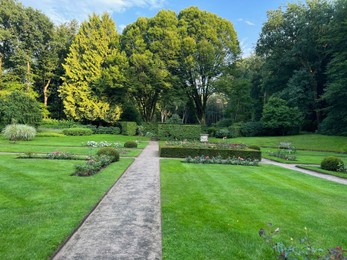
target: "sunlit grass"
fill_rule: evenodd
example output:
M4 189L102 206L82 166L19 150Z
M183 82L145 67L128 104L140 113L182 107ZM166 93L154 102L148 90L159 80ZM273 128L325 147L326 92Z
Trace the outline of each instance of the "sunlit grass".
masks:
M281 228L280 234L276 239L285 242L289 242L291 237L298 239L304 237L304 226L309 229L311 239L315 246L325 249L339 245L345 246L347 242L347 227L345 223L347 216L347 190L346 186L270 165L255 167L216 165L200 165L183 163L178 160L161 160L161 177L163 232L163 259L271 259L272 255L270 247L264 243L258 234L259 229L266 226L269 221Z

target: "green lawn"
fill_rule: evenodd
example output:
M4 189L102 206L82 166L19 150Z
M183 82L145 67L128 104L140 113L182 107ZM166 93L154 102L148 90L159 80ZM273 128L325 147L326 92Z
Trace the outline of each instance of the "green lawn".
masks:
M217 141L221 142L225 141L235 143L243 143L249 145L256 145L264 147L277 147L280 142L290 142L299 149L313 150L322 151L347 152L347 136L328 136L316 134L304 134L302 135L283 136L267 137L245 137L233 138L225 140L214 138L209 138L210 141Z
M277 150L274 148L263 148L262 151L262 157L278 161L283 163L298 164L315 164L319 165L324 158L330 156L334 156L340 158L347 166L347 154L336 153L330 152L304 151L306 150L297 150L296 154L296 161L290 161L268 155L268 151L274 152Z
M304 228L308 228L311 239L316 247L328 248L340 245L346 248L347 242L347 227L346 223L347 213L347 187L342 185L267 164L256 167L218 165L205 165L187 164L177 160L161 160L161 178L163 233L163 259L271 259L272 255L271 250L258 235L258 230L270 222L281 229L280 234L275 238L284 242L289 242L291 237L298 239L305 237Z
M0 152L22 152L47 153L56 151L60 151L72 153L76 154L93 155L97 152L98 148L94 148L83 146L83 143L90 141L94 141L99 142L104 141L111 142L115 142L119 143L122 148L124 143L129 140L136 140L140 141L138 148L144 148L148 143L148 138L130 136L114 135L100 134L102 135L80 136L46 137L36 137L30 141L18 141L14 143L4 139L2 136L0 139ZM124 149L127 151L125 154L121 153L121 156L131 156L129 157L137 156L141 153L141 149Z
M82 161L45 160L25 159L15 159L15 155L0 155L0 162L0 242L0 259L47 259L77 226L83 218L95 206L98 201L130 164L134 159L122 159L118 162L112 164L101 172L91 177L83 177L69 176L73 171L74 165Z

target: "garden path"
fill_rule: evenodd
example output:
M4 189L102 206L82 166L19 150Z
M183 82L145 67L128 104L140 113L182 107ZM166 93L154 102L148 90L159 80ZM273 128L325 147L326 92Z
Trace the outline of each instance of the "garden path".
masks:
M321 178L338 183L347 185L347 179L345 179L330 175L318 173L317 172L305 169L298 168L295 164L287 164L281 163L266 159L262 158L262 163L275 165L281 167L297 171L313 176Z
M151 141L148 145L111 189L101 202L85 221L53 258L54 259L162 259L161 226L160 191L159 164L158 143Z

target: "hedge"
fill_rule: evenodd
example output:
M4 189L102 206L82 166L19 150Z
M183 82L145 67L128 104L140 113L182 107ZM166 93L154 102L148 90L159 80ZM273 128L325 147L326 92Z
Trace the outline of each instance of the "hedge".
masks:
M175 147L169 147L162 146L160 149L160 157L177 158L185 158L189 156L193 157L198 156L202 156L202 155L206 156L213 157L221 156L222 158L235 157L240 157L246 159L257 160L261 161L261 151L252 150L248 149L242 150L218 149L197 148Z
M122 128L122 132L121 132L123 135L134 136L136 135L137 125L137 123L136 122L126 121L121 121L123 122L119 122Z
M161 139L168 140L185 140L183 139L192 140L198 140L200 139L201 129L201 125L192 125L172 124L158 124L158 135Z
M69 129L65 129L61 132L65 135L70 136L86 136L94 134L92 133L94 132L90 129L86 128L67 128Z

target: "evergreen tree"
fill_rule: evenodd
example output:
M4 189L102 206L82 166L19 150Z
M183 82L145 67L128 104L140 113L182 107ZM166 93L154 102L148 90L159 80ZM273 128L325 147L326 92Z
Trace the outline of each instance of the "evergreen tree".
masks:
M121 112L121 108L112 102L107 94L110 88L116 88L122 85L124 80L123 67L126 63L125 57L119 50L119 37L116 31L115 24L112 19L107 13L100 16L94 14L89 17L89 20L82 23L78 32L70 48L70 52L63 67L65 68L64 82L59 90L64 106L64 111L68 118L78 120L114 122L119 119Z

